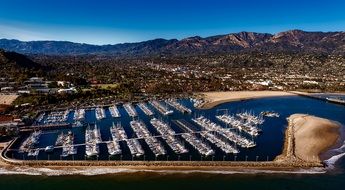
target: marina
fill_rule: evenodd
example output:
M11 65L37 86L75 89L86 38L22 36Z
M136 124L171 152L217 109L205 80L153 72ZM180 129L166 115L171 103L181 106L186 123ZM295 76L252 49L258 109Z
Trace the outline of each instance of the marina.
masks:
M210 142L214 144L218 147L224 152L227 154L235 154L239 153L239 150L234 146L229 143L222 138L218 137L217 135L213 134L210 132L203 132L202 131L201 136L206 139Z
M255 1L217 0L159 1L155 0L139 1L89 1L75 0L45 1L41 0L29 1L7 0L0 3L0 109L0 189L23 190L156 190L174 190L178 189L195 190L340 190L345 184L345 16L344 11L345 1Z
M126 142L128 147L129 147L131 155L134 156L139 157L145 154L145 152L142 147L138 140L136 139L127 139ZM132 158L133 160L133 157Z
M111 129L110 127L110 132L113 140L116 141L123 141L128 139L127 135L125 131L119 122L116 126L113 122Z
M113 155L112 156L121 154L122 152L121 148L120 147L119 142L115 140L107 142L107 146L109 155Z
M140 106L143 102L126 104L116 106L121 117L111 117L111 109L103 109L105 118L99 120L95 111L103 106L96 106L92 108L70 108L66 116L66 110L45 112L43 117L39 113L37 120L42 117L40 125L35 126L36 131L24 133L11 147L8 152L9 156L17 159L34 160L98 160L111 161L122 160L132 161L139 160L164 161L168 160L193 161L221 161L246 160L250 161L261 160L272 160L276 155L280 154L283 143L284 135L282 127L286 126L285 117L291 113L274 106L279 102L295 102L296 111L303 111L300 101L310 101L315 104L324 104L324 102L302 97L291 97L283 99L274 98L242 101L238 102L226 103L208 110L197 110L189 99L182 99L176 100L182 105L190 108L194 114L187 114L177 111L169 115L162 113L151 104L144 104L153 112L152 116L147 115ZM38 128L45 125L45 119L51 120L56 115L57 123L50 126L60 126L57 128ZM80 121L76 115L84 115L83 123L76 128L61 124L68 123L74 123ZM260 114L269 110L274 110L281 117L270 117ZM254 102L262 102L263 107L253 107ZM275 144L268 144L267 139L274 139ZM165 105L163 100L152 104ZM85 114L78 114L79 110L84 109ZM136 117L132 117L130 113L136 113ZM315 110L305 110L311 113ZM222 110L228 110L222 114ZM334 106L328 103L327 106ZM272 147L267 150L267 146ZM61 120L57 118L66 118Z
M201 155L205 156L209 156L214 154L214 152L211 147L200 139L198 138L193 134L187 133L185 133L181 135L184 139L194 147Z
M19 149L19 152L28 152L29 154L29 156L31 156L33 152L32 151L36 152L35 151L35 145L36 145L40 142L38 141L41 134L41 131L36 131L34 132L28 137L25 140L21 145Z

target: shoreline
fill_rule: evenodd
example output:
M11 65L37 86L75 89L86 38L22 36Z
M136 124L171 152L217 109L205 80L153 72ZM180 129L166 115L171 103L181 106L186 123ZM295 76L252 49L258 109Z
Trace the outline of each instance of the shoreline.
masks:
M272 97L291 96L296 96L296 94L291 92L283 91L228 91L226 92L208 92L198 93L197 96L201 96L205 101L205 103L198 108L203 109L209 109L224 103L238 101L260 98Z

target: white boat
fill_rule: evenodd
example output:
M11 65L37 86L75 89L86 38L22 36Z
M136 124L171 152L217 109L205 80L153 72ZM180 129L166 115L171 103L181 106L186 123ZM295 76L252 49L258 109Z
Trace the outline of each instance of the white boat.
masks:
M107 142L108 153L111 155L118 155L122 153L120 146L118 141L111 141Z
M103 108L99 107L95 109L95 113L96 117L97 120L101 120L105 118L106 118L105 112Z
M45 148L45 152L49 153L52 152L53 152L54 148L54 146L48 146Z
M75 110L74 116L74 120L77 121L81 121L85 119L85 109L79 109Z

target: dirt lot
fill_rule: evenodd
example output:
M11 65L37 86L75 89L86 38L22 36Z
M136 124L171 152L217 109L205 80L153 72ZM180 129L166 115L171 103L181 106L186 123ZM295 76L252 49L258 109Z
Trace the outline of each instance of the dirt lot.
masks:
M7 105L11 105L14 100L19 96L15 94L0 94L0 104Z

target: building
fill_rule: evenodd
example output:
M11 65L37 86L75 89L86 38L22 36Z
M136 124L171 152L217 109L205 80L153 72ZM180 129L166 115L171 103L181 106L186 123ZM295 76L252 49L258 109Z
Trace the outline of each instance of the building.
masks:
M0 136L7 136L16 135L18 132L18 125L20 122L20 120L16 119L14 119L14 117L10 115L0 115Z
M60 94L72 94L77 92L77 90L76 89L72 87L73 88L63 89L59 89L57 92Z

